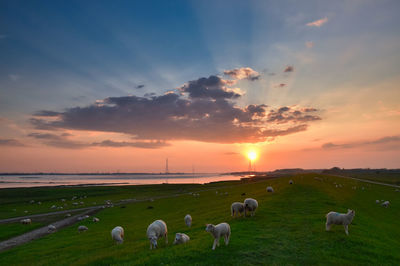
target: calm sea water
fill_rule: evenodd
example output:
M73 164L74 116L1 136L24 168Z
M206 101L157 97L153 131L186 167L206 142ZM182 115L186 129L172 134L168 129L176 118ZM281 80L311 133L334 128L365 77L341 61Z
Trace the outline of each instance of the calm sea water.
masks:
M168 174L170 175L160 174L134 175L117 175L119 174L111 175L58 175L0 175L0 188L30 187L49 186L62 186L85 185L87 186L92 185L140 185L144 184L181 183L194 183L201 184L218 181L238 180L244 176L223 175L217 174L182 174L178 175Z

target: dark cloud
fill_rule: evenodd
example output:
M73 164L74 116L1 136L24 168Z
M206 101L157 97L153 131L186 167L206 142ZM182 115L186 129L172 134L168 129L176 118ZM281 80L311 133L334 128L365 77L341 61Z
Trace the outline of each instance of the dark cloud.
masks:
M303 123L320 120L322 119L317 115L312 115L308 113L313 112L317 112L318 110L314 108L304 108L296 109L292 107L286 107L286 106L280 108L276 110L270 110L270 111L267 116L267 121L269 122L273 122L278 124L282 124L290 122L293 123Z
M225 152L222 154L227 155L239 155L239 153L237 152Z
M400 142L400 136L387 136L374 140L362 141L356 142L352 142L337 144L330 142L326 143L321 146L324 149L348 149L362 147L374 147L380 149L390 149L395 148L396 150L399 146Z
M309 122L321 119L317 115L305 114L306 110L283 107L271 110L266 104L252 104L245 106L239 106L236 101L241 95L226 88L228 82L216 76L190 81L178 89L179 93L169 93L162 95L149 94L144 97L135 96L111 97L96 102L89 106L69 108L62 112L43 111L38 113L40 117L32 117L31 122L37 129L56 130L85 130L122 133L132 135L138 142L125 142L121 143L101 142L92 145L103 146L107 144L111 146L166 146L164 141L181 140L189 140L219 143L250 143L263 142L270 138L306 130ZM49 113L48 118L43 115ZM54 113L58 114L54 120Z
M233 91L229 90L225 87L227 85L227 81L224 80L217 76L212 75L207 78L200 78L196 80L190 81L179 89L183 92L189 93L189 97L194 98L203 98L224 99L232 99L239 98L241 95Z
M19 141L15 139L0 139L0 146L9 146L18 147L25 146L24 144Z
M34 116L44 116L48 117L57 116L61 113L58 112L46 110L42 110L40 111L39 111L35 113L34 112Z
M285 73L289 72L293 72L294 71L294 67L292 66L287 66L284 70Z
M109 140L103 140L105 141L94 143L92 143L92 146L113 147L132 147L150 149L156 149L168 146L170 146L170 144L165 142L166 141L143 141L131 142L121 141L121 142Z
M60 136L55 134L47 133L31 133L26 136L31 137L36 139L49 140L60 140L64 138L66 136Z
M141 89L145 87L145 85L144 84L140 84L135 87L137 89Z
M260 78L260 74L256 71L252 69L249 67L241 67L243 68L238 68L230 70L226 70L225 69L224 74L229 76L235 79L241 80L242 79L247 79L251 81L254 81L259 79Z

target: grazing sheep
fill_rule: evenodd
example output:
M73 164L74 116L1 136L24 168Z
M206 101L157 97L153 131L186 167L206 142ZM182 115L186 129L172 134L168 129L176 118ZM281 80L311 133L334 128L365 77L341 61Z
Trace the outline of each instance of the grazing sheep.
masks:
M232 217L236 217L236 215L241 216L241 215L244 211L244 204L240 202L234 202L233 204L232 202L231 209L231 215Z
M64 216L66 217L71 217L71 214L69 213Z
M32 200L31 199L30 204L32 204L36 201L34 200Z
M83 225L82 225L78 227L78 232L83 232L88 230L88 227L87 227Z
M192 222L192 218L190 214L187 214L184 218L185 223L190 229Z
M51 208L52 209L56 209L58 207L56 205L52 205Z
M267 192L274 192L274 189L270 186L269 185L266 189Z
M39 205L43 204L39 201L38 204Z
M348 209L348 212L345 214L340 213L331 211L326 216L327 220L326 221L326 231L328 231L332 228L331 227L333 224L338 225L343 225L345 230L345 232L348 236L348 225L351 224L352 221L355 215L355 211L353 210Z
M99 218L95 217L93 217L93 222L99 222L100 221Z
M183 244L187 243L190 239L191 238L187 235L183 233L176 233L175 239L173 243L174 244Z
M54 225L50 224L49 226L48 224L48 232L52 232L56 231L56 227Z
M293 180L289 180L289 183L290 185L293 184Z
M61 199L61 202L65 202L67 200L65 199Z
M249 211L251 212L251 216L254 216L254 214L258 206L258 204L257 200L250 198L246 198L244 202L244 206L245 208L244 213L245 211L245 216L247 216L247 211Z
M19 222L21 222L21 224L31 224L32 220L31 222L31 219L23 219Z
M376 203L379 204L381 202L378 200L376 200Z
M157 240L162 237L164 237L166 241L166 245L168 243L168 239L167 234L168 234L167 227L166 223L164 221L160 220L157 220L148 226L147 231L147 236L150 242L150 249L155 248L157 248Z
M380 205L386 208L389 206L390 202L389 201L385 201Z
M120 226L118 226L113 229L112 229L111 233L112 239L116 241L118 244L122 244L124 239L124 229Z
M79 204L76 202L71 203L75 206L77 206Z
M228 223L221 223L217 225L216 226L212 224L207 224L205 230L210 233L214 237L214 241L213 245L212 250L215 250L215 246L219 246L219 241L222 236L224 237L225 243L227 245L229 244L230 234L231 236L231 231L230 227Z

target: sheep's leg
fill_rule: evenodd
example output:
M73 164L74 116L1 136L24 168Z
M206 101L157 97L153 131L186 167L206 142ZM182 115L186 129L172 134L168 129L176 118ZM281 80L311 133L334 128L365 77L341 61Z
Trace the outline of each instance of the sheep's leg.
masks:
M167 233L164 235L166 242L166 244L168 244L168 240Z
M331 225L327 223L326 224L326 231L330 231L331 227Z
M225 244L228 245L229 243L230 238L230 234L226 234L228 235L225 235Z
M254 211L252 211L251 216L254 216Z
M212 250L216 250L215 249L217 243L217 240L215 237L213 245Z
M215 240L217 240L217 245L219 248L220 244L220 237L219 237Z
M151 251L153 246L151 242L150 244L150 249Z
M350 234L348 232L348 225L344 225L344 227L346 235Z

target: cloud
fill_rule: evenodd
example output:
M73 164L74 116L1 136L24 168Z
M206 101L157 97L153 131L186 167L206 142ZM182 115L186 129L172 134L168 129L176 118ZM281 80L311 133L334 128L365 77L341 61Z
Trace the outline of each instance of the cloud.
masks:
M260 74L256 71L252 69L249 67L241 67L243 68L238 68L230 70L226 70L225 69L224 74L229 76L232 78L239 80L243 79L247 79L253 81L257 80L260 78Z
M283 124L291 122L292 123L304 123L314 121L321 120L320 116L309 114L310 113L319 111L317 109L313 108L299 108L289 107L285 106L278 109L272 110L270 110L267 116L267 121L269 122L273 122L279 124Z
M237 152L225 152L222 154L227 155L239 155L239 153Z
M156 149L165 147L171 145L163 141L132 141L128 142L126 141L122 141L104 140L100 142L92 142L92 143L76 141L67 138L73 135L67 133L63 133L59 135L50 133L31 133L27 136L40 140L44 144L48 146L56 147L61 148L75 149L79 149L91 147L117 147L115 148L124 147L132 147L148 149Z
M15 139L0 139L0 146L7 146L20 147L25 146L24 144L19 141Z
M400 136L388 136L373 140L361 141L355 142L351 142L338 144L330 142L326 143L324 143L321 147L324 149L347 149L363 147L373 147L381 149L389 149L398 148L400 143Z
M272 137L281 136L306 130L309 123L321 119L315 114L306 113L305 109L284 107L275 110L264 104L252 104L243 107L236 102L242 95L227 87L227 82L216 75L187 82L173 92L162 95L151 94L144 97L135 96L109 97L84 107L73 107L60 112L46 110L37 112L30 120L36 129L55 130L63 130L67 129L122 133L134 136L138 142L130 143L114 143L108 142L96 143L97 147L107 144L117 146L130 146L134 147L145 146L166 146L166 141L189 140L217 143L252 143L263 142Z
M313 27L320 27L328 21L328 18L327 17L314 21L307 23L306 26Z
M308 42L305 42L306 47L308 48L312 48L314 46L314 42L310 41L306 41Z
M140 84L138 85L134 88L139 89L144 88L146 86L144 84Z
M287 66L284 70L283 72L287 73L288 72L293 72L294 71L294 67L292 66Z

